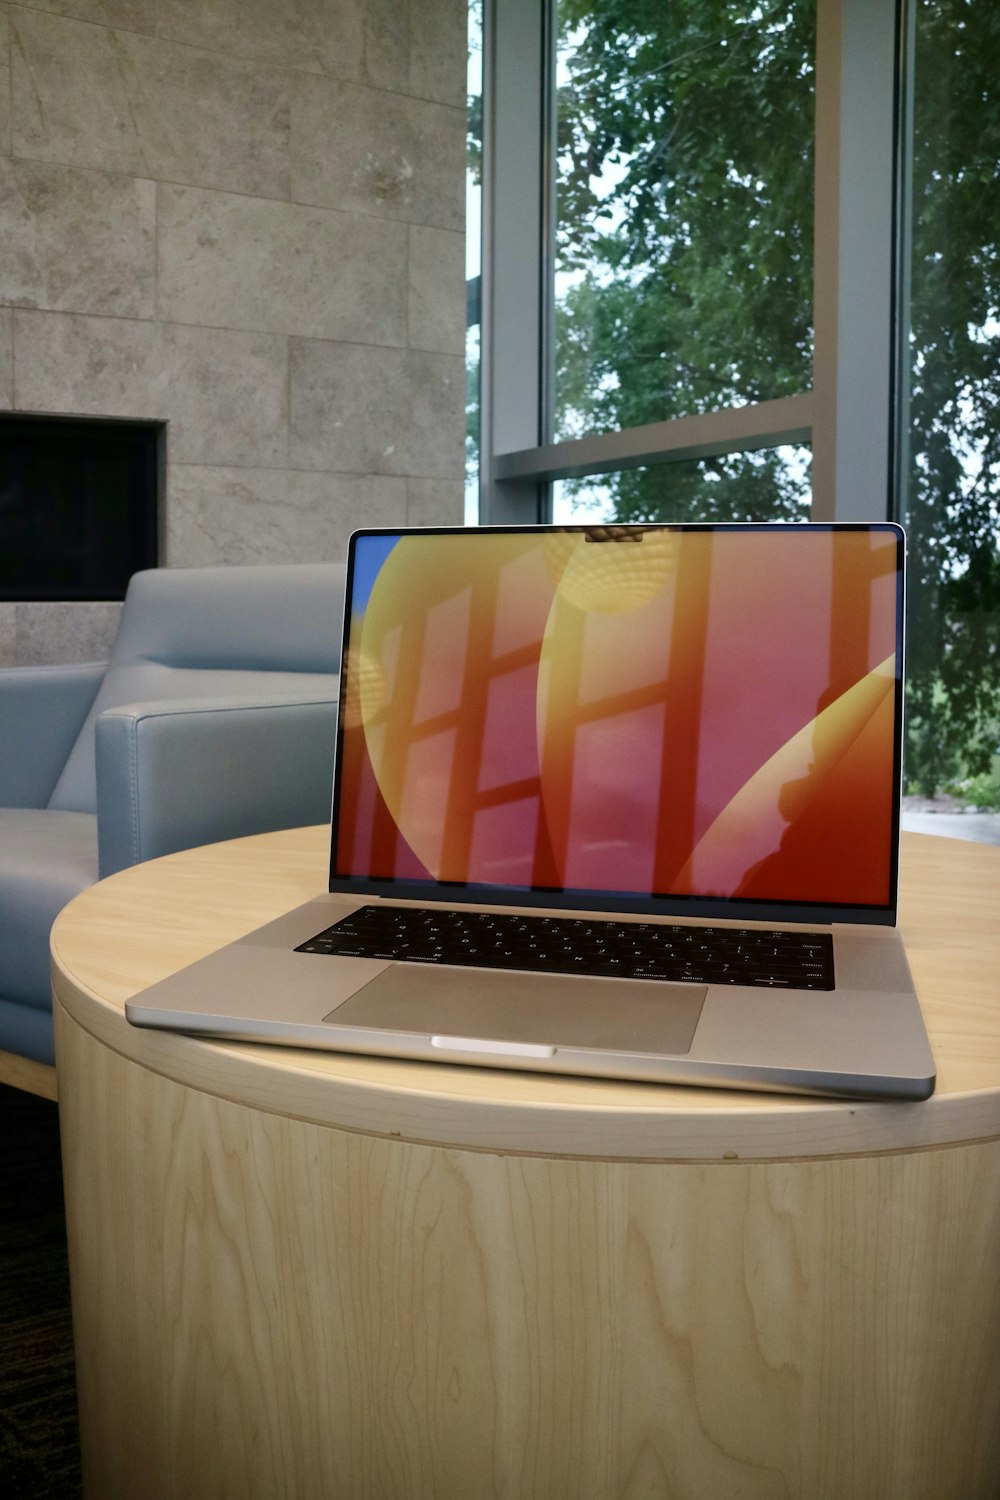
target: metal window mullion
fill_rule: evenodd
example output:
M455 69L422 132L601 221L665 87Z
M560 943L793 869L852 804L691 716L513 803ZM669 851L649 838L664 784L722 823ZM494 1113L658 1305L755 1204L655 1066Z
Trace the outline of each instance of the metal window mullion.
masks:
M542 440L542 260L545 98L542 83L546 53L543 8L539 0L493 0L487 25L486 88L484 130L481 517L491 523L538 520L538 484L529 478L498 484L494 472L494 453L537 446Z
M897 181L895 198L894 247L895 294L894 298L892 463L890 517L898 521L904 518L911 459L910 414L912 371L910 346L912 269L912 185L916 26L916 4L908 0L901 0L898 36L897 69L897 122L896 141Z
M777 446L788 443L808 442L812 426L813 404L811 393L721 410L495 455L495 470L501 481L532 479L547 481L615 472L651 463L687 460Z
M555 281L558 204L558 101L557 65L558 0L538 0L542 11L541 117L540 208L540 278L539 362L540 370L539 405L539 444L546 445L553 442L556 378Z
M814 344L813 519L844 521L886 519L890 509L893 421L894 259L897 18L897 0L817 0L815 249L814 260Z

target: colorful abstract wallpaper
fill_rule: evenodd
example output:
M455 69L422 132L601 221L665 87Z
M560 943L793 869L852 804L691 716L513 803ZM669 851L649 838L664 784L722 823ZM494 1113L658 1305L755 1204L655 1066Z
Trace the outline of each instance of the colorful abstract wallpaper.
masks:
M357 538L342 733L334 876L647 897L690 897L883 906L891 900L897 609L897 534L894 530L797 527L611 530L370 534Z

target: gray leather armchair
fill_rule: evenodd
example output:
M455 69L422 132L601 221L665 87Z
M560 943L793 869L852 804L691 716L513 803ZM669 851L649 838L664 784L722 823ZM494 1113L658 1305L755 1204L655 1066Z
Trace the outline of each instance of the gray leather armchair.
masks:
M3 1052L45 1064L53 1061L48 941L51 924L64 903L99 877L153 857L216 840L328 819L335 733L344 585L342 564L155 570L135 575L130 584L109 663L0 670L0 1079L4 1078Z

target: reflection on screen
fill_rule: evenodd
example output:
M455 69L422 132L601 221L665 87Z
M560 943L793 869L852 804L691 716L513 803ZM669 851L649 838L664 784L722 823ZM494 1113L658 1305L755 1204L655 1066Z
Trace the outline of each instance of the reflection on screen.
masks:
M334 876L580 892L881 906L891 900L897 629L897 532L891 528L842 530L799 526L721 530L645 528L639 540L590 540L583 530L363 535L356 544L337 806Z

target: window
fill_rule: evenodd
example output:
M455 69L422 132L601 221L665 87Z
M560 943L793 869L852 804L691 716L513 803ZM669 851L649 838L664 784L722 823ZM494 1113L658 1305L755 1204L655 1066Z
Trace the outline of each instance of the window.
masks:
M811 274L814 0L773 0L752 10L721 0L708 4L651 4L628 0L557 0L554 221L553 435L559 439L801 392L811 384L812 318Z
M484 0L487 94L484 110L483 321L481 515L484 520L535 520L602 507L633 516L704 514L709 497L718 517L801 515L807 492L817 519L886 516L890 459L896 22L894 0L505 0Z
M907 792L934 807L1000 806L1000 221L993 210L995 165L1000 155L1000 9L963 0L522 0L475 0L487 63L474 157L483 170L483 235L481 404L473 412L482 443L477 516L486 521L809 517L826 520L902 519L909 533ZM1000 818L983 831L971 820L911 825L998 839Z
M969 818L965 809L1000 809L1000 412L1000 221L996 212L995 174L1000 145L996 79L1000 73L1000 10L962 0L920 0L909 11L907 41L912 70L910 226L901 361L905 393L900 451L901 515L909 534L907 789L919 813L944 808L948 832L985 831L982 819Z
M475 525L479 507L480 435L481 309L481 254L483 123L483 0L468 0L467 136L466 171L466 289L466 445L465 521Z
M810 449L804 443L734 455L641 466L609 474L553 482L551 494L551 518L555 523L584 522L636 522L654 519L723 521L782 520L808 520L810 511Z
M811 383L814 0L775 0L763 5L638 3L634 0L558 0L555 16L555 137L551 429L557 441L802 393ZM676 518L760 519L802 516L802 450L778 449L625 469L596 487L591 479L564 480L553 495L553 520L592 510L597 488L605 495L603 514L620 519Z

